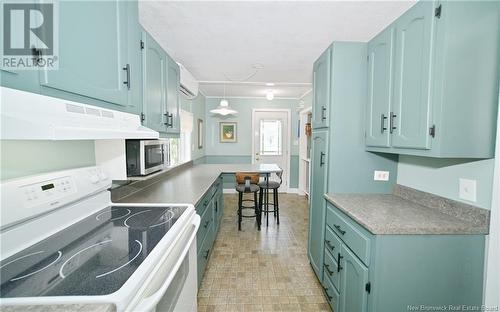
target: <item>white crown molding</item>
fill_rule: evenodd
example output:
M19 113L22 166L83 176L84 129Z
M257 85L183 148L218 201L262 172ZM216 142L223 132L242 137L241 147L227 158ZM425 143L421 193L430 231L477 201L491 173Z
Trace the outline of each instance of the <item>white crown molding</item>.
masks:
M299 98L300 99L302 99L307 95L312 92L312 88L302 94Z
M296 87L305 86L311 86L312 84L313 83L305 82L275 82L273 86L269 86L265 85L269 82L262 82L240 81L212 81L206 80L204 81L202 80L197 82L199 82L199 84L210 85L226 84L227 85L249 85L256 86L254 85L261 86L271 87L284 86L298 86Z
M206 96L206 98L213 98L220 99L224 98L229 99L265 99L267 100L265 96L259 96L261 97L255 96L225 96L225 97L221 95L219 96ZM301 98L297 97L281 97L275 96L273 100L269 101L270 102L277 99L284 100L298 100Z

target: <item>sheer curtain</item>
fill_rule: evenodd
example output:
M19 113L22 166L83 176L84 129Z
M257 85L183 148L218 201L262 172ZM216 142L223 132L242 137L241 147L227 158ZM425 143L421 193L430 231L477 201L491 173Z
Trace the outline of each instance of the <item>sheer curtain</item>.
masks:
M192 153L192 136L194 120L194 117L192 113L187 111L181 110L180 113L180 127L181 125L180 134L180 162L186 162L192 159L191 151Z

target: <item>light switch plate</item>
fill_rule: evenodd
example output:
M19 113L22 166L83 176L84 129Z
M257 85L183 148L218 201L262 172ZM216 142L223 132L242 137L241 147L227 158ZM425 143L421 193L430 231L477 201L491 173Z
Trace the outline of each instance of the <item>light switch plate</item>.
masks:
M389 171L376 171L378 170L374 171L374 180L377 181L388 181L389 179Z
M476 180L475 180L460 178L459 181L459 198L465 200L473 202L476 202L477 198L476 191Z

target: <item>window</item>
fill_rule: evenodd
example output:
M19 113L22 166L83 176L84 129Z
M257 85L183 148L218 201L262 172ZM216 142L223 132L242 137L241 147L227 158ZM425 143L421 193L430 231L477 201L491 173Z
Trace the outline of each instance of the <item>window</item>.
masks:
M282 155L282 120L260 120L260 154L270 156L277 156Z
M192 152L192 137L194 118L192 113L187 111L181 110L180 115L181 126L180 137L180 143L179 148L180 158L181 162L186 162L192 160L191 150Z
M169 166L175 166L191 160L192 142L193 117L192 113L182 110L180 112L180 126L181 126L179 138L168 138L168 152Z

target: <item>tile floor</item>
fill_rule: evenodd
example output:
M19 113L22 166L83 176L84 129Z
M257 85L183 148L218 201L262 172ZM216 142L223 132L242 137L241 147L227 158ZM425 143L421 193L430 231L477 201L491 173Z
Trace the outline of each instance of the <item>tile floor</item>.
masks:
M225 194L224 199L225 209L220 228L198 295L198 312L209 311L331 311L323 295L321 287L310 266L307 254L308 220L308 206L305 197L292 194L279 194L280 206L280 226L276 225L274 217L270 215L267 229L264 218L261 232L257 231L255 219L244 217L240 233L237 228L237 218L236 214L237 194Z

